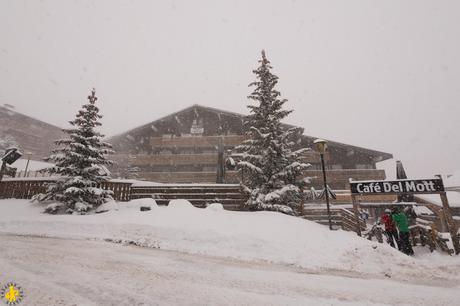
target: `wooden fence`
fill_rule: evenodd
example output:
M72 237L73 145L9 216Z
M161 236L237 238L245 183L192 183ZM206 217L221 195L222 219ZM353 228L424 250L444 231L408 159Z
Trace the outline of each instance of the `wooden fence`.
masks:
M345 207L344 205L335 207L333 205L330 209L331 215L331 222L334 227L349 231L356 231L357 226L355 217L350 208ZM320 224L328 225L328 221L329 217L325 205L318 206L316 205L305 205L301 217L308 220L313 221ZM360 218L360 226L361 230L366 229L366 225L365 221Z
M247 198L247 194L243 193L239 184L166 184L151 186L134 186L130 183L117 181L114 180L103 183L99 186L104 189L113 191L113 196L115 200L122 201L129 201L130 199L149 198L154 198L159 205L167 205L172 199L185 199L192 203L195 207L205 207L209 204L214 203L221 203L226 210L245 210L243 205ZM34 195L45 192L49 184L54 183L55 179L51 178L35 179L23 179L7 179L0 182L0 198L31 199ZM353 213L344 208L332 206L331 209L332 220L334 225L343 229L353 231L357 228ZM321 224L328 225L328 220L325 205L314 206L306 204L301 217ZM365 228L364 221L361 220L361 227Z
M196 207L205 207L209 204L214 203L219 203L223 205L226 210L243 210L243 204L247 199L247 195L241 192L241 188L239 184L163 184L165 185L131 187L131 199L146 198L154 198L158 205L167 205L171 200L178 199L183 199L187 200Z
M19 179L17 180L2 180L0 183L0 198L6 198L27 199L31 199L34 195L42 193L46 191L48 185L56 181L52 179L30 180L23 180Z
M27 180L21 179L8 179L0 181L0 198L31 199L35 195L43 193L47 190L48 185L54 183L54 179ZM118 201L129 201L130 197L131 183L110 181L101 183L98 187L113 191L113 198Z

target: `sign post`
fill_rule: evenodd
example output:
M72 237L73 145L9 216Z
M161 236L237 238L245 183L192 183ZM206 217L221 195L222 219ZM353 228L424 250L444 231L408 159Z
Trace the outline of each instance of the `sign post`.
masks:
M352 198L353 210L356 223L356 232L358 236L361 236L361 230L359 214L358 204L356 200L356 195L354 194L351 195Z
M356 231L359 236L361 236L361 232L359 226L359 219L358 206L359 204L356 200L356 196L361 195L377 195L384 194L391 195L414 194L438 194L440 195L443 208L443 213L447 222L448 227L456 254L460 254L460 245L457 232L458 228L452 217L442 179L437 178L435 179L404 180L386 181L350 181L350 187L354 213L358 225Z
M440 195L443 207L443 210L447 225L448 225L448 229L452 238L452 240L455 252L458 254L460 253L460 245L458 237L458 228L451 214L450 208L447 197L445 191L444 191L440 193Z

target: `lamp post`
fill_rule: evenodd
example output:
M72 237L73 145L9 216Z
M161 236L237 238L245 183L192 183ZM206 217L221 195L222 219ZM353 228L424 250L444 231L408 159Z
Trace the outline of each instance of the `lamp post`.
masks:
M25 167L24 176L25 178L27 174L28 177L27 173L30 160L32 154L31 152L27 152L26 154L27 160L26 166Z
M314 150L320 154L323 176L324 190L326 199L327 209L328 218L329 226L330 230L332 230L332 226L330 209L329 196L329 192L327 187L326 172L325 170L324 155L327 149L327 141L322 139L317 139L313 142L314 146Z

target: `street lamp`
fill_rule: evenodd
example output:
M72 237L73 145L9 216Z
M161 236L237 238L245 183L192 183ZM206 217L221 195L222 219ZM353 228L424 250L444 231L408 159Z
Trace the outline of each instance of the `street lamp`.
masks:
M27 173L29 164L32 154L31 152L26 152L27 162L25 167L24 176L25 178L27 174L28 177Z
M313 141L314 146L314 150L320 154L322 169L323 175L324 191L326 199L327 209L328 218L329 226L330 230L332 230L332 226L330 209L329 196L329 191L327 187L326 172L325 170L324 155L327 149L327 141L322 139L317 139Z

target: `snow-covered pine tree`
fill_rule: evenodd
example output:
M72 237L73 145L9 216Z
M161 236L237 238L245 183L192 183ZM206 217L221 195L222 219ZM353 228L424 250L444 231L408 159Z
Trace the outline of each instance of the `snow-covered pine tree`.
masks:
M74 120L69 122L73 128L63 130L69 138L54 141L58 148L54 150L48 160L54 163L53 167L48 168L47 171L60 177L55 184L50 185L46 193L36 197L40 201L46 201L50 200L59 202L48 206L46 211L52 213L60 211L83 214L112 199L112 192L97 187L99 183L106 181L110 174L106 167L114 162L107 159L105 155L113 153L111 145L102 141L103 135L95 130L96 127L101 126L99 110L95 103L97 99L94 88L88 98L89 102L83 105L76 115Z
M283 105L287 102L275 88L279 78L271 72L272 67L262 50L262 57L259 61L260 65L254 72L257 80L249 85L255 87L254 91L247 98L256 102L255 105L248 105L250 112L245 121L246 140L234 150L241 156L237 166L244 175L243 184L250 193L250 197L247 203L250 209L283 211L282 212L292 214L294 209L300 204L303 196L299 188L305 181L300 177L301 171L311 166L300 161L300 155L308 149L293 150L303 132L302 128L282 129L281 120L290 114L292 110L283 110Z

